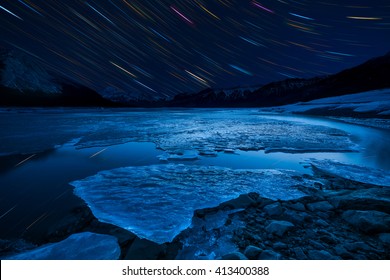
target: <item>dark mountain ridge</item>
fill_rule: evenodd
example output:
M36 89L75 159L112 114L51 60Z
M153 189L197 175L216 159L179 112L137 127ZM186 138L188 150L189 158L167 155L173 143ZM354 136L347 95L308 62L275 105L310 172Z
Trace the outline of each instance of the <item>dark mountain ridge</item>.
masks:
M287 79L282 81L270 83L253 91L246 91L235 94L225 95L220 92L210 88L194 94L178 94L171 100L166 102L165 106L176 107L264 107L284 105L304 101L310 101L316 99L355 93L386 88L390 88L390 52L385 55L380 57L374 58L360 65L340 72L336 74L323 77L317 77L309 79Z

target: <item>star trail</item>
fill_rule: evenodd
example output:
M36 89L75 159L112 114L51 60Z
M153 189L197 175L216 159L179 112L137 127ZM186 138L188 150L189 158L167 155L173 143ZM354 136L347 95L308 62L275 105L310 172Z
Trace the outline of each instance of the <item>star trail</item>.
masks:
M112 88L130 95L149 97L165 97L184 92L196 92L208 87L216 88L257 85L293 77L310 77L329 74L354 66L372 57L382 55L390 50L390 4L389 0L373 1L348 1L326 0L319 1L299 0L290 1L274 0L183 0L179 1L167 0L71 0L67 1L53 0L0 0L0 23L1 47L9 49L16 49L34 56L55 72L99 91Z

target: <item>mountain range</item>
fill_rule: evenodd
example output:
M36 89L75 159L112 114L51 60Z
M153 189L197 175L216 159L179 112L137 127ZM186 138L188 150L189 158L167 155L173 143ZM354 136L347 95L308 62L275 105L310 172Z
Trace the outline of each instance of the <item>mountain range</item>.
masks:
M305 102L317 99L386 88L390 88L390 52L383 56L372 59L358 66L345 70L333 75L303 79L296 78L270 83L263 86L243 87L228 89L217 89L209 88L197 93L181 93L170 99L137 99L128 97L123 93L119 93L112 89L104 90L100 94L89 88L53 73L46 68L42 62L27 54L16 51L8 51L2 50L0 54L0 106L97 106L101 107L112 106L137 107L265 107L278 106L300 102Z

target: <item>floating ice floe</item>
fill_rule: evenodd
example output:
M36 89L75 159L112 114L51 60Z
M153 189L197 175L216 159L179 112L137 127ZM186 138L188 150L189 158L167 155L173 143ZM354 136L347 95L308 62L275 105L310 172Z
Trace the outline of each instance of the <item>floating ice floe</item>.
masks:
M74 234L64 240L57 243L52 243L44 245L35 249L14 255L5 259L16 260L115 260L119 258L121 251L116 238L112 236L87 232Z
M75 187L74 193L85 201L99 221L110 223L131 231L141 237L159 243L172 241L175 236L190 225L194 210L216 206L225 201L235 198L244 193L256 192L265 197L276 199L294 199L305 195L294 186L301 185L308 187L313 186L314 182L303 177L298 173L293 171L267 170L235 170L221 167L172 164L135 167L127 167L100 172L93 176L69 183Z
M159 160L164 162L169 161L176 161L174 160L182 161L197 160L199 159L199 155L198 152L194 151L184 151L184 152L177 154L173 154L165 153L161 155L157 156Z
M358 182L374 185L390 187L390 172L381 169L377 169L355 165L347 164L339 162L332 160L312 160L311 163L315 168L327 174Z

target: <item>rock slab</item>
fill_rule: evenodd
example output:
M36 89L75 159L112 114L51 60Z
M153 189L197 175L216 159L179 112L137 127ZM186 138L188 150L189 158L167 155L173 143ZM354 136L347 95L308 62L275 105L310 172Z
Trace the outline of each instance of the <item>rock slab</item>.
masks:
M267 232L278 236L281 237L289 230L293 228L294 226L295 225L290 222L286 221L272 221L265 229Z
M390 231L390 215L386 213L378 211L368 211L352 210L348 210L343 213L342 218L349 224L355 228L363 232L368 234L383 233Z

